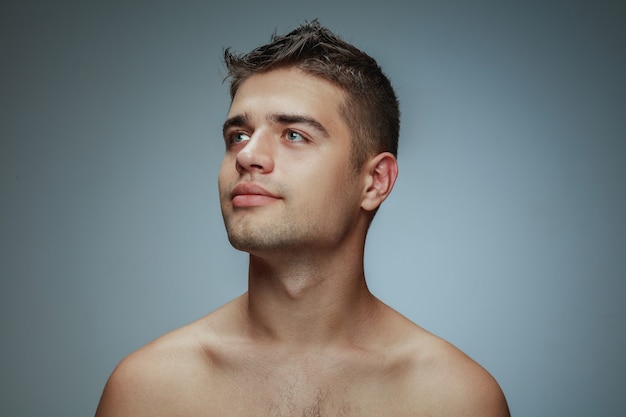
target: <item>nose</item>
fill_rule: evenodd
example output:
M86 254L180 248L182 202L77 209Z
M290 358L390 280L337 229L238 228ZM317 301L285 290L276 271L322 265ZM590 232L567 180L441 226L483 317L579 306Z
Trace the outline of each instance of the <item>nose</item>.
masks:
M260 131L256 131L248 141L236 155L236 166L237 170L241 175L245 172L267 173L272 171L274 167L274 162L272 154L272 143L271 136Z

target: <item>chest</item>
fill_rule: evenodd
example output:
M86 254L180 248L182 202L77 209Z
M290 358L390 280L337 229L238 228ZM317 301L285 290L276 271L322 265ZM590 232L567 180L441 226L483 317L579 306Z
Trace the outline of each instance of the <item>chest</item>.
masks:
M394 383L383 376L376 378L351 372L339 373L331 372L316 374L282 372L269 372L251 373L241 378L226 378L214 392L213 401L221 411L215 415L223 415L247 417L342 417L357 416L361 417L374 416L401 416L401 402L395 401L391 391Z
M265 350L255 345L254 349L244 350L233 348L226 352L221 352L203 377L202 383L195 385L200 389L192 395L199 400L191 416L271 417L379 417L390 416L399 417L413 415L415 408L407 403L407 396L414 397L416 391L409 388L405 363L383 355L364 354L357 351L324 352L319 354L305 354L284 352L276 354L277 350Z

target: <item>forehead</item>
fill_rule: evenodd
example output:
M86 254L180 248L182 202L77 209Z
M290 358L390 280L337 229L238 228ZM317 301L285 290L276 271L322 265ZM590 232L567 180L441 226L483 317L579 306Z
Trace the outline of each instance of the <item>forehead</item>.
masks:
M296 67L277 69L250 76L241 83L232 101L229 112L228 117L244 114L254 117L265 117L269 114L285 113L298 114L312 118L325 125L343 124L340 111L345 99L345 95L342 89L329 81L319 77L306 73Z

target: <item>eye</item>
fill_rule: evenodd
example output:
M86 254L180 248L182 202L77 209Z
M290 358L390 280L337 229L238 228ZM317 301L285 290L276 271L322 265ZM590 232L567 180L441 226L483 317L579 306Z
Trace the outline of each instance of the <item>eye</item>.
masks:
M250 140L250 136L246 134L241 132L238 132L231 135L231 143L233 143L235 144L244 142Z
M306 140L301 134L295 131L290 130L286 132L285 136L288 141L295 142L301 142Z

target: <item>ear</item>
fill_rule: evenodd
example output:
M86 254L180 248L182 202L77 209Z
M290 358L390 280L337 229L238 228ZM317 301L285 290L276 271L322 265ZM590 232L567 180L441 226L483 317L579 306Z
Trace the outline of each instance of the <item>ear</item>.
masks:
M398 175L398 166L397 161L393 154L388 152L384 152L377 155L365 163L363 168L365 176L364 191L363 199L361 205L362 208L367 211L375 211L390 193L394 185Z

